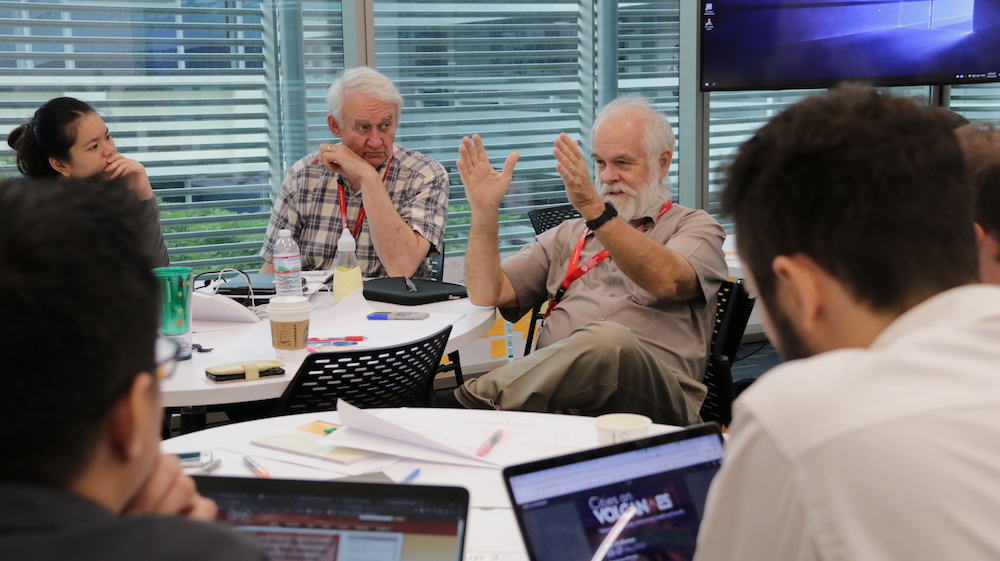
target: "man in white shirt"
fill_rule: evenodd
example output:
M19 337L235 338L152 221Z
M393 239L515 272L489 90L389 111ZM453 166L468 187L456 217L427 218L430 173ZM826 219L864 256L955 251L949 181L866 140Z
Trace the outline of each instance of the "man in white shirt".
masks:
M712 484L698 540L697 560L923 560L1000 558L1000 362L1000 287L978 284L971 195L958 142L940 112L854 85L802 101L773 119L741 148L730 170L722 204L735 220L739 249L765 311L764 326L786 360L742 394L735 404L726 460Z
M975 201L975 228L979 252L980 277L982 282L1000 284L1000 127L992 123L978 123L965 125L956 130L968 166L970 182L974 190Z

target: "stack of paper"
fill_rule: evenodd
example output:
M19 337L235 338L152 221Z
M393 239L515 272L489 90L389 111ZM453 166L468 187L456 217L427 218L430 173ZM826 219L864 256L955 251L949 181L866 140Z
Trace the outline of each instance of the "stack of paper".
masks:
M420 408L376 410L362 410L343 401L338 401L338 411L342 428L322 438L321 444L350 447L425 461L483 467L497 467L517 464L594 447L596 443L595 431L580 431L580 418L550 414L533 414L521 413L515 416L504 415L496 411ZM485 456L478 456L477 451L484 441L500 429L504 435Z

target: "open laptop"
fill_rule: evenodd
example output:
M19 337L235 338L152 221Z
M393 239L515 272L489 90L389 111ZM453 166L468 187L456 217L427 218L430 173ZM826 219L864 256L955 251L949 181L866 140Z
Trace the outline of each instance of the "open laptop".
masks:
M697 533L711 480L720 467L723 454L723 440L717 424L704 424L681 431L505 468L503 474L529 558L535 561L590 560L623 511L633 505L637 510L603 559L691 559L694 553Z
M468 491L462 488L430 486L328 481L313 481L195 476L199 492L215 501L219 509L217 522L256 535L272 561L351 561L355 560L400 561L434 559L462 561L469 502Z

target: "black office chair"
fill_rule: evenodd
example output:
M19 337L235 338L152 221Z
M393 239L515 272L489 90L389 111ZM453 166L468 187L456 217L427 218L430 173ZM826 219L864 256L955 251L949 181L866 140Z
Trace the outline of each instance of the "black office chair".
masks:
M725 426L731 422L731 408L735 395L731 369L732 364L739 347L755 302L749 295L744 286L741 278L734 281L724 281L719 291L708 366L703 382L709 389L700 412L703 421L715 421Z
M451 325L441 331L425 339L394 347L309 354L279 400L275 410L276 415L335 410L338 398L362 408L380 407L431 406L433 380L449 337Z
M536 236L560 224L566 220L581 217L580 213L570 204L556 206L532 210L528 214ZM536 305L532 310L528 329L526 336L527 338L524 351L526 357L531 351L537 322L543 318L542 307L547 302L543 302Z
M456 387L461 386L464 382L459 351L457 350L447 355L450 363L440 365L438 369L438 373L454 372ZM443 239L437 256L427 258L433 274L432 279L436 281L443 281L444 267L445 240Z

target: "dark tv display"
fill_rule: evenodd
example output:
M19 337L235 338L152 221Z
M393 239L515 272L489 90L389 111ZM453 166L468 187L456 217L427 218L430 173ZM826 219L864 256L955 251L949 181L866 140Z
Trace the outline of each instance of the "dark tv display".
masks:
M817 0L699 0L701 13L700 83L702 91L810 88L829 87L846 80L856 80L879 86L955 84L1000 81L1000 0L874 0L852 1Z

